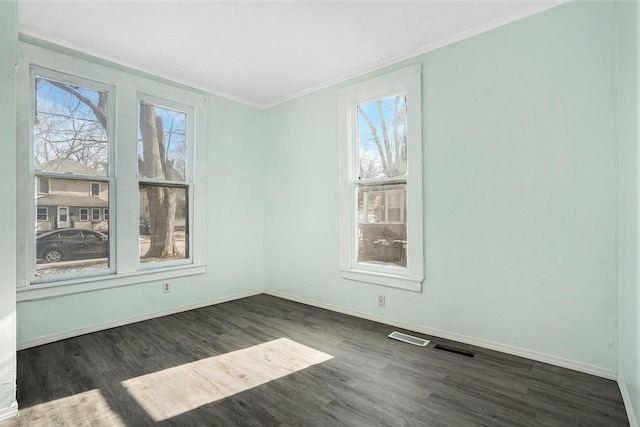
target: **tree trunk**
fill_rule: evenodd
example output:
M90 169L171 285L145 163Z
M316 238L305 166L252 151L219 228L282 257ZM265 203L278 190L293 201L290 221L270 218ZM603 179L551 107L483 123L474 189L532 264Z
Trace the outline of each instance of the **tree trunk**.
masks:
M149 205L150 223L150 248L142 258L155 258L166 259L183 257L175 244L174 226L176 207L176 194L174 188L166 186L146 185L146 192ZM156 113L154 106L150 104L140 103L140 128L142 137L143 153L143 175L148 178L171 179L170 173L164 165L164 136L162 120Z

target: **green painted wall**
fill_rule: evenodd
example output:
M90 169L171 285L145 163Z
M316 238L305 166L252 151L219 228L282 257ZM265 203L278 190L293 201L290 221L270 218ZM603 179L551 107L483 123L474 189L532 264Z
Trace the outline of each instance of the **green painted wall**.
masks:
M265 192L265 263L268 288L297 298L556 357L614 371L616 365L616 308L617 300L616 217L617 157L612 63L613 7L608 3L570 3L353 81L347 84L416 62L423 64L423 135L426 280L421 294L343 280L338 273L338 189L336 86L268 110ZM376 294L386 294L386 308L377 308Z
M4 163L0 171L0 180L2 187L0 194L0 205L7 207L14 206L16 201L15 186L16 181L15 170L15 122L16 118L15 101L15 67L17 59L17 45L18 31L17 26L18 6L17 1L8 1L0 0L0 157ZM0 209L0 233L3 237L0 246L0 419L10 414L16 397L16 321L15 262L16 258L15 247L15 211L11 209Z
M619 346L619 358L618 369L623 380L636 418L640 413L640 371L638 364L640 353L640 268L638 262L640 255L640 230L639 226L640 206L640 177L638 144L640 140L638 125L640 110L640 90L638 86L639 54L638 49L640 45L638 26L640 19L640 10L636 2L624 2L617 3L616 15L617 69L619 165L619 225L618 229L619 243L619 291L618 300L619 322L618 326Z

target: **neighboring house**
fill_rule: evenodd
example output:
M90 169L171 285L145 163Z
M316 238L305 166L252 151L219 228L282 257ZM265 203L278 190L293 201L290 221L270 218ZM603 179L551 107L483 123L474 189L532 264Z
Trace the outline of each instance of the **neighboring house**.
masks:
M38 177L36 203L36 231L40 233L56 229L71 228L77 228L104 231L108 230L109 215L108 202L108 184L101 181L76 180L67 178ZM86 175L95 175L96 171L72 160L64 159L47 162L36 166L39 170L81 174Z

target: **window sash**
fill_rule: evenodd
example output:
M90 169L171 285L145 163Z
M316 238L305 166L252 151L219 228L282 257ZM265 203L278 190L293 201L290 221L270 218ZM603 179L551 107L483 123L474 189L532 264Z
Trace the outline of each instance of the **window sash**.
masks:
M113 136L115 132L115 88L71 73L68 74L31 65L29 71L30 102L29 107L29 146L28 155L32 179L39 183L44 180L48 181L48 194L53 196L60 191L63 195L65 191L52 188L54 178L62 183L74 181L89 187L88 196L92 196L92 189L94 182L102 189L101 182L108 182L110 188L109 193L115 188L115 179L114 175L115 167L115 144ZM44 79L100 92L107 93L107 127L105 131L108 137L107 156L107 166L104 175L86 175L77 171L49 171L36 168L34 152L35 148L34 126L36 115L36 79ZM28 252L31 262L29 283L58 283L75 279L96 277L115 273L115 248L114 239L110 238L108 251L109 257L107 264L103 267L81 269L77 271L72 270L39 274L43 269L41 265L37 267L36 259L37 251L35 238ZM68 206L60 206L66 208L66 227L72 227L74 219L71 214L73 206L70 202ZM38 191L30 199L29 204L37 206L38 202L38 194L44 194ZM57 224L57 213L54 208L48 220ZM108 194L108 202L112 207L115 203L112 194ZM30 229L29 234L34 237L37 233L37 229ZM109 230L110 237L114 236L112 230Z

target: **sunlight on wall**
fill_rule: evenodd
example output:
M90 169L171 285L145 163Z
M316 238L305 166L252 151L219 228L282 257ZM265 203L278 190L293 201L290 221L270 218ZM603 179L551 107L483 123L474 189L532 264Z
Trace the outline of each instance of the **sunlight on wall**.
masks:
M332 356L285 338L281 338L263 344L167 369L127 380L122 383L127 390L155 421L161 421L285 376L333 358Z

